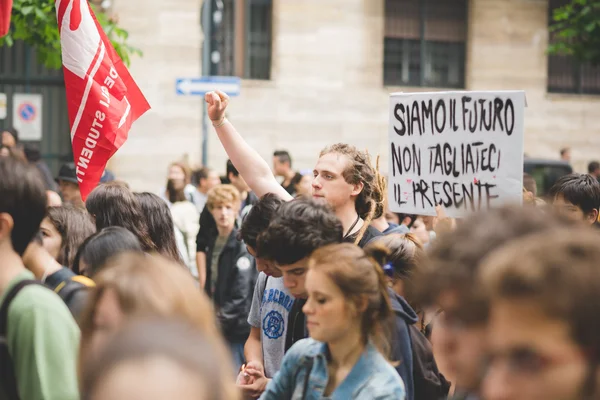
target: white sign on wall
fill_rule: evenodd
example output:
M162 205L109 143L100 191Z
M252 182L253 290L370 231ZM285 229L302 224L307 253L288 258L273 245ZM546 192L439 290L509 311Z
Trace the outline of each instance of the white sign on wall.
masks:
M504 204L522 202L524 109L526 105L525 93L520 91L492 92L395 93L390 96L388 195L390 209L395 212L424 215L436 215L435 206L442 205L449 217L461 217L471 212Z
M0 93L0 119L6 119L7 115L7 97L5 93Z
M22 94L18 93L13 95L13 126L19 131L19 140L30 141L38 141L42 139L42 102L43 98L41 94Z

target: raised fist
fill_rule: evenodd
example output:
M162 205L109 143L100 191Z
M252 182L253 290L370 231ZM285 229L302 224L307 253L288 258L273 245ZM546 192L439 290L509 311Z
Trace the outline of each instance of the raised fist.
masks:
M205 100L208 106L207 112L209 117L213 122L213 123L217 123L223 120L225 113L227 107L229 102L229 96L222 92L217 90L217 91L208 92L205 96Z

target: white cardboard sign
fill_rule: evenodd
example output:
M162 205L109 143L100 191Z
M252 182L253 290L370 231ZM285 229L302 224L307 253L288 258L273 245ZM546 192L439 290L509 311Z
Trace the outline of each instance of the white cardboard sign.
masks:
M472 212L508 203L522 203L524 110L526 103L524 91L500 91L493 92L394 93L390 95L388 195L390 211L423 215L436 215L435 206L442 205L449 217L462 217Z
M19 131L19 140L30 141L38 141L42 139L42 104L43 98L41 94L25 94L17 93L13 95L13 126Z

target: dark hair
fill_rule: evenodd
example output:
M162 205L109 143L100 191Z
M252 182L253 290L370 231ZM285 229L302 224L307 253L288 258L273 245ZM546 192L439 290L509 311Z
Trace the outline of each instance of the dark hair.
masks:
M208 167L203 167L201 168L193 171L193 172L191 176L191 183L196 186L200 185L200 180L207 179L209 175L209 174L214 170Z
M175 229L170 209L166 202L158 196L152 193L146 192L134 193L138 201L148 229L151 240L155 243L157 247L156 251L163 256L179 263L183 264L177 245L175 235Z
M99 186L92 191L86 201L86 207L88 211L95 219L96 227L98 231L111 226L121 226L132 232L138 239L144 251L149 252L156 250L156 245L150 238L145 220L142 215L140 205L130 189L119 182L110 182Z
M570 149L569 147L563 147L565 148L561 148L560 153L561 156L565 156L564 155L571 150Z
M167 186L166 191L167 191L168 199L171 203L182 202L187 200L186 196L185 195L184 188L177 188L175 184L175 181L171 179L170 178L167 182Z
M406 218L410 218L411 222L406 226L410 229L413 225L417 218L417 215L413 214L398 213L394 213L398 216L400 224L402 224L402 221Z
M574 173L560 177L551 188L549 193L551 198L554 199L560 194L565 200L582 209L582 211L587 215L595 209L600 211L600 184L597 179L587 174L582 174Z
M12 217L14 224L11 233L11 243L14 250L21 256L25 251L29 243L38 230L41 222L46 212L46 199L45 188L37 168L11 157L0 157L0 213L7 213Z
M593 173L599 169L600 169L600 163L596 161L593 161L588 164L588 173Z
M14 138L15 139L15 143L19 143L19 134L17 129L13 127L3 129L0 133L7 132L11 134Z
M385 246L389 251L387 260L393 269L392 280L402 280L405 284L404 286L405 292L403 296L410 304L413 308L418 310L420 308L414 300L414 277L426 261L426 254L421 243L414 235L410 234L392 234L378 237L371 241L364 249L367 250L374 246Z
M84 241L87 238L96 232L95 226L86 210L67 204L61 206L48 208L47 217L61 236L61 247L57 259L60 264L69 268L72 268L77 251Z
M323 246L342 242L343 234L342 224L328 205L311 199L299 198L280 205L275 216L266 230L258 237L256 250L262 257L272 260L278 264L283 265L293 264L311 255L313 251Z
M27 143L29 144L25 145L23 151L27 161L32 162L37 162L41 160L42 158L41 153L38 146L37 145L32 143Z
M350 243L343 243L322 247L314 251L309 260L309 268L325 273L341 291L348 302L357 307L366 300L366 308L362 313L361 328L362 338L365 345L368 339L372 339L385 357L389 351L383 327L392 314L386 279L381 266L386 262L388 252L386 248L380 245L372 245L364 250Z
M288 151L284 150L278 150L274 151L273 156L278 158L279 162L284 163L289 163L289 166L292 167L292 159Z
M537 197L537 184L534 178L530 175L524 172L523 177L523 186L528 192L532 193L533 197Z
M257 240L260 234L264 232L268 228L269 224L276 214L277 210L284 202L280 197L272 193L267 193L261 197L259 201L253 205L243 221L238 235L240 239L244 241L246 245L250 246L257 252Z
M597 392L597 367L600 363L600 322L594 317L600 313L600 302L597 297L600 292L600 270L597 263L600 258L600 235L593 229L578 227L540 233L510 244L496 251L486 259L482 266L481 275L484 290L489 293L492 301L507 300L521 304L525 301L533 302L545 316L553 320L563 321L568 327L568 333L580 349L587 360L591 373L583 387L589 394ZM597 399L598 395L578 397L583 398Z
M124 252L133 252L142 253L143 250L136 236L125 228L117 226L114 226L105 228L86 239L82 244L76 254L73 265L73 271L77 274L81 274L84 272L87 277L93 277L104 265L110 258ZM86 271L81 270L81 263L85 262L90 269Z
M151 360L156 357L165 358L194 375L201 383L205 391L196 394L208 400L230 400L238 397L229 397L236 392L233 382L228 381L229 376L221 374L222 369L214 366L221 363L223 355L219 346L215 346L215 339L183 320L172 318L168 319L155 317L150 319L135 320L114 336L103 350L98 357L93 357L83 365L82 392L82 400L93 399L96 391L104 383L106 378L116 367L125 362Z
M517 207L503 207L479 212L464 219L451 234L441 235L431 244L428 260L415 277L415 294L416 302L424 306L435 305L440 295L446 291L453 290L460 296L459 317L467 323L478 324L487 320L488 307L487 298L475 282L480 264L489 253L513 240L519 240L531 234L560 228L566 224L575 223L559 217L555 218L536 209Z
M237 177L238 175L239 177L239 172L235 167L230 159L227 160L226 169L226 176L229 180L229 177L230 173Z
M304 175L298 172L297 171L291 180L290 183L291 184L293 188L294 187L300 183Z

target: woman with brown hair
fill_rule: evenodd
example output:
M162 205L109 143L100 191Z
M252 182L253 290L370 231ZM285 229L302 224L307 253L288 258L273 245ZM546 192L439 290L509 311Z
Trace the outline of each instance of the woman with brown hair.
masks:
M222 362L221 355L213 345L213 339L197 328L179 319L153 318L134 321L116 335L97 359L85 366L85 374L82 381L82 400L99 400L132 399L157 400L170 399L185 400L236 400L238 396L235 390L233 381L214 366Z
M96 232L95 227L87 211L70 205L55 207L51 207L47 209L47 215L42 221L40 229L43 239L43 246L53 258L63 266L72 269L76 253L83 242L90 236Z
M307 321L307 325L311 338L299 341L286 353L280 371L269 384L261 399L323 398L344 399L405 399L405 389L401 378L384 356L387 352L384 328L392 314L385 278L381 266L385 258L386 250L376 246L367 251L347 243L322 247L311 255L305 283L309 298L303 308Z
M214 346L221 355L219 369L223 376L231 375L232 368L229 361L231 357L227 353L217 330L216 321L210 302L202 292L197 289L190 274L178 264L159 256L132 254L123 254L111 260L94 278L96 286L91 292L87 308L81 318L81 332L80 365L84 366L100 354L116 332L122 328L126 320L136 317L159 317L178 318L187 322L214 340Z
M148 227L145 219L142 215L142 211L138 201L131 190L123 183L117 181L100 185L92 191L86 201L85 205L88 211L94 219L98 231L111 226L120 226L132 232L138 239L144 251L149 252L155 251L157 247L150 237Z

